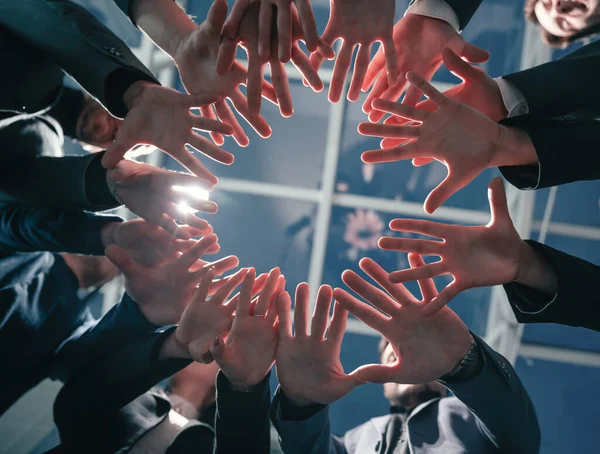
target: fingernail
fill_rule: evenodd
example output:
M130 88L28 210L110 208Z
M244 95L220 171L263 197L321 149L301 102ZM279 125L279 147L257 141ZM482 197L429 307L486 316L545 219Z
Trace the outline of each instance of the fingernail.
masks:
M220 343L220 336L218 336L214 339L213 344L213 346L216 347L218 347Z

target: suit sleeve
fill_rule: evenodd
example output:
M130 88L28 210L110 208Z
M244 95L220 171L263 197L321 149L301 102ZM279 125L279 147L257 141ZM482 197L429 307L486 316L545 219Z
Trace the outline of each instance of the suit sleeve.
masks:
M541 120L530 117L515 117L501 121L502 125L517 127L528 134L535 148L538 158L538 165L532 166L522 166L500 167L500 171L507 181L519 189L539 189L582 180L592 180L600 178L600 153L596 152L600 135L600 121L588 119L580 119L570 116L566 116L545 120Z
M63 252L91 255L104 255L104 246L101 240L101 230L106 224L114 222L122 222L121 218L114 216L103 216L75 210L66 211L52 208L35 208L18 204L11 203L0 206L0 252L34 252L38 251Z
M270 429L269 412L271 400L269 378L270 380L270 371L258 385L246 392L237 391L231 387L230 382L220 370L216 380L217 396L216 402L217 408L215 421L216 441L214 454L230 454L242 452L247 452L259 454L263 453L268 454L270 450Z
M74 78L91 94L95 97L114 115L121 118L126 115L127 109L122 99L124 93L135 81L144 80L159 84L155 77L133 54L126 44L100 23L84 8L68 0L21 0L0 2L0 25L10 30L32 46L41 50L66 72Z
M347 454L347 451L342 440L332 435L329 414L329 406L325 406L321 408L315 413L303 419L297 419L291 420L284 417L281 410L281 401L286 398L279 386L275 393L271 408L271 420L279 436L279 441L283 451L287 454Z
M528 240L528 244L547 261L556 275L558 284L558 291L556 295L549 295L516 283L505 284L504 288L517 320L522 323L556 323L600 331L600 309L597 296L597 283L600 278L600 267L583 260L534 241Z
M600 107L597 101L600 97L600 84L597 83L600 72L600 41L596 41L558 60L546 63L533 68L507 75L502 77L518 88L526 99L529 109L529 116L540 118L550 118L576 112L590 118L600 117Z
M477 376L466 382L458 384L451 384L442 382L478 418L478 425L483 434L502 452L508 452L518 454L534 454L539 452L541 436L536 413L529 396L513 368L504 357L490 348L484 341L477 337L484 360L483 368Z

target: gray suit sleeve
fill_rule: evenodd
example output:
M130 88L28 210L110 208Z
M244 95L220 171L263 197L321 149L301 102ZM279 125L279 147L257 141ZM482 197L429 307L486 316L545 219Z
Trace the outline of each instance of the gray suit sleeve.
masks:
M541 435L537 415L527 392L513 368L503 356L493 350L481 339L473 334L481 348L485 363L481 372L474 378L466 382L458 384L445 384L454 394L478 418L480 431L502 452L521 454L534 454L539 452Z
M152 73L137 59L126 45L108 29L98 22L87 10L72 2L65 0L21 0L0 2L0 25L10 30L32 46L43 51L47 55L66 72L76 79L87 91L95 97L114 115L123 118L128 111L121 98L127 88L137 80L146 80L159 84Z

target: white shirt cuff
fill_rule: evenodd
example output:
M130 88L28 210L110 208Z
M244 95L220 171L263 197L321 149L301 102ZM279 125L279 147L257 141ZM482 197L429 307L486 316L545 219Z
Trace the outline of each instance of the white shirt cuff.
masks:
M529 113L529 107L527 101L522 93L515 85L501 77L494 79L496 82L501 93L502 99L507 110L508 114L508 118Z
M458 17L452 8L443 0L417 0L409 6L404 14L417 14L442 20L451 25L456 31L460 32L460 23Z

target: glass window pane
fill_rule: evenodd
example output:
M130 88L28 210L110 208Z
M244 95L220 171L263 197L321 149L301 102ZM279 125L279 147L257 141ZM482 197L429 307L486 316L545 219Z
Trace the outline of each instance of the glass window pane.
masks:
M551 217L551 222L558 222L596 227L600 226L600 203L599 199L600 189L600 181L583 181L560 186L557 191L554 206ZM541 221L544 215L550 189L536 190L536 195L534 218Z
M589 453L598 452L598 423L600 419L600 411L597 403L600 399L600 368L518 357L516 365L516 369L535 406L542 433L541 454Z

